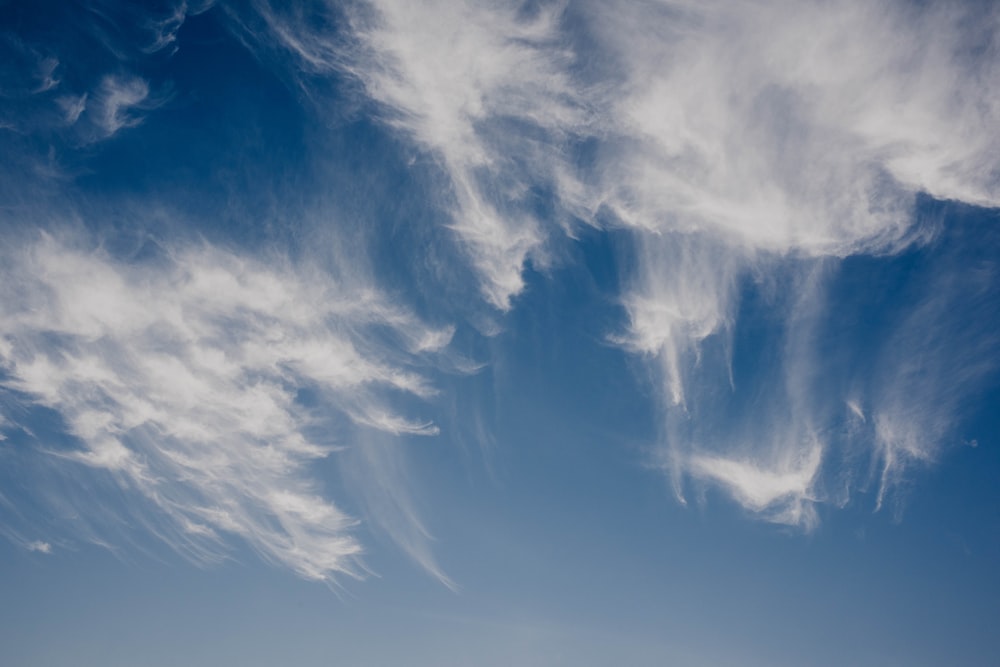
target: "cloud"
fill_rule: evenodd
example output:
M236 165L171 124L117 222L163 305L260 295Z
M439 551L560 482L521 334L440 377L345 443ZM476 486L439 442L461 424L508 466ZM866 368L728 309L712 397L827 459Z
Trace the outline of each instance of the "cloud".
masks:
M996 13L954 4L915 8L900 4L800 2L794 9L769 1L738 7L716 2L583 3L577 8L551 2L527 11L520 3L409 3L379 0L345 12L354 41L258 3L274 36L311 71L347 71L362 81L369 95L385 107L386 120L437 156L450 181L451 222L482 278L485 297L502 309L523 287L520 270L556 227L529 206L531 188L551 188L559 204L556 215L592 219L602 209L636 229L710 233L743 248L839 255L893 247L907 238L915 191L990 206L1000 201L995 162L997 110ZM599 148L590 165L575 161L573 147L589 141Z
M915 216L921 194L989 207L999 204L998 9L971 3L755 2L747 6L721 2L323 2L289 5L258 0L251 7L222 6L251 50L278 46L293 57L293 79L312 101L327 78L350 77L385 125L423 152L436 174L423 198L452 232L487 304L508 311L525 285L525 266L544 268L579 225L624 231L632 244L622 264L624 325L610 336L652 371L662 432L652 457L669 476L681 501L693 488L716 487L748 512L771 521L811 528L819 502L840 502L865 480L854 468L878 468L882 496L914 462L933 462L954 423L961 404L994 369L981 328L957 338L946 304L969 291L938 283L895 320L877 359L858 362L857 373L828 371L830 283L844 257L891 258L935 237ZM224 557L230 536L242 538L265 557L314 580L359 572L355 520L330 499L311 474L317 461L351 444L348 478L369 518L429 572L448 583L431 555L394 436L433 435L437 427L411 408L436 393L422 369L454 332L423 323L362 280L236 254L208 246L170 246L149 260L129 260L54 236L4 250L2 301L4 387L60 414L76 446L51 448L50 459L72 469L100 471L144 506L133 508L141 523L199 562ZM53 109L58 127L72 126L85 143L122 136L169 96L130 59L170 50L189 6L148 18L128 49L103 27L97 38L116 61L69 88L61 74L74 60L25 49L36 65L22 87ZM762 329L759 350L736 350L748 317Z
M135 109L140 108L149 96L149 83L138 77L127 77L105 76L95 92L92 119L103 138L110 137L124 127L133 127L141 122L141 118L133 113Z
M354 428L423 435L437 432L430 422L408 416L393 407L400 397L429 398L435 391L418 370L428 355L448 344L451 332L427 326L371 289L336 280L329 273L299 265L295 270L278 256L266 264L207 245L166 247L147 260L120 258L60 236L44 235L37 241L4 251L0 308L0 359L3 365L3 387L27 403L54 410L64 422L73 446L43 443L51 463L68 469L103 471L125 494L127 506L119 509L185 555L202 563L225 556L230 538L238 537L267 559L310 579L332 581L338 574L357 576L361 546L352 532L357 523L330 500L312 474L312 463L354 443L340 439ZM106 505L88 508L98 521L114 507Z
M918 194L986 206L1000 206L1000 61L997 40L1000 10L981 3L756 2L748 4L673 1L556 3L404 2L377 0L349 5L332 21L312 21L261 2L256 5L270 33L308 72L349 74L379 106L384 121L435 157L449 188L430 197L444 213L479 277L485 299L504 311L524 286L522 272L527 262L545 266L548 247L579 223L631 230L636 262L626 271L627 330L613 339L646 359L660 380L664 446L679 497L686 479L720 485L748 510L798 525L813 525L812 501L832 500L821 487L829 467L844 459L817 429L830 427L831 404L856 399L844 393L832 401L812 379L822 365L818 344L826 294L820 267L854 255L888 257L933 239L928 227L917 223ZM711 445L693 437L720 392L734 392L732 340L748 283L787 291L770 299L785 343L775 352L776 383L751 441L716 433ZM949 390L944 364L931 364L937 372L925 393L909 397L896 381L879 403L905 403L918 412ZM868 456L908 449L895 421L868 407L877 434L868 436ZM763 378L749 380L767 395Z
M807 528L813 527L818 519L811 503L813 484L821 462L822 448L817 442L807 449L799 447L787 449L785 453L795 453L801 460L760 465L754 462L707 455L694 455L687 465L692 476L709 481L720 486L745 508L777 523L803 526Z
M829 404L837 383L819 383L812 377L823 367L820 331L828 298L821 269L826 258L896 253L929 238L915 217L917 193L991 207L1000 203L997 30L1000 15L993 9L950 3L917 8L903 4L823 3L728 5L666 2L601 7L590 24L615 63L622 82L608 124L619 137L606 160L597 163L600 199L580 208L608 207L622 224L635 229L638 266L624 300L630 319L625 345L650 357L663 380L664 442L676 490L683 497L684 476L721 487L743 507L770 520L811 528L817 519L811 505L817 501L845 502L827 483L856 461L832 440ZM930 349L923 340L928 325L916 315L901 326L885 362L894 368L877 402L895 415L921 414L917 422L874 416L876 434L865 435L863 458L883 460L882 494L899 478L909 457L923 458L940 447L954 421L956 376L987 377L993 363L947 352L951 328ZM786 341L771 359L778 376L762 371L732 387L731 341L748 282L776 284L788 294L771 300L772 315L785 323L772 331ZM759 392L762 408L707 441L696 436L714 428L692 421L733 418L717 394ZM898 373L908 366L888 360L895 355L922 359L927 376L916 393ZM957 382L964 397L974 382Z
M176 48L177 35L188 16L192 16L205 12L214 4L214 0L205 0L189 2L183 0L169 7L160 17L153 14L147 17L141 22L151 38L150 43L142 48L143 52L153 54L169 48L172 54Z
M973 398L996 371L1000 337L992 329L988 315L1000 310L1000 296L996 289L1000 268L993 257L985 256L995 245L996 233L987 229L978 240L984 245L960 255L951 252L937 265L928 270L916 305L901 318L889 335L868 389L871 417L870 429L877 448L881 470L877 503L881 506L890 490L899 484L910 467L929 465L938 460L957 424L974 403Z
M357 434L355 447L344 453L343 471L346 484L359 499L370 524L375 530L384 534L420 567L450 589L457 590L457 586L438 564L431 547L433 537L416 509L418 503L413 487L411 468L407 463L405 443L374 431Z
M997 108L995 41L996 11L978 17L975 6L952 3L919 9L900 3L798 3L795 8L768 2L733 7L720 3L666 3L635 3L622 11L608 7L592 23L625 77L614 107L616 124L628 142L609 202L624 219L637 227L709 231L734 242L766 250L840 254L865 251L894 241L909 226L913 194L918 191L984 205L996 205L1000 198L995 163ZM972 49L985 49L985 57L973 56ZM981 28L968 29L972 20L980 21Z
M996 161L999 119L995 39L998 15L994 10L981 17L973 5L933 5L922 10L893 2L875 7L865 3L800 3L794 8L767 2L738 7L717 3L633 3L600 11L592 23L623 76L611 123L619 132L624 147L603 165L604 200L628 226L654 233L639 236L641 269L632 303L676 314L677 327L695 318L694 341L723 322L732 305L731 277L735 271L759 271L761 261L794 253L816 256L893 251L912 240L914 196L918 192L995 207L1000 200ZM653 313L650 326L634 306L633 332L641 341L669 329ZM665 304L663 292L672 290L698 304L699 314ZM666 260L646 248L666 245L657 237L670 233L673 256ZM984 49L987 57L972 57L972 49ZM705 236L715 246L705 252Z
M558 155L552 151L553 136L560 141L586 119L566 72L570 55L558 41L559 8L545 8L526 18L514 3L443 2L413 3L388 0L347 7L344 18L353 29L349 35L316 27L300 15L279 12L266 3L256 3L273 39L296 56L301 67L318 73L349 73L362 83L367 94L381 106L380 116L430 154L447 179L445 190L431 194L431 203L441 210L480 279L483 296L495 307L505 311L524 286L522 270L529 259L544 265L545 223L537 213L538 189L551 181Z
M171 6L167 27L155 10L95 1L48 7L21 6L0 30L0 97L4 102L0 111L0 149L5 154L6 183L18 183L5 194L8 203L23 199L26 203L53 196L58 181L66 182L79 166L80 148L88 149L142 123L151 111L158 109L171 99L170 81L158 80L163 70L153 61L154 55L142 49L147 39L142 26L156 32L162 40L177 32L184 17L200 7Z
M70 95L62 96L56 99L56 103L63 113L65 124L70 126L75 124L86 109L87 101L87 94L82 94L78 96Z
M29 551L41 553L46 554L50 554L52 550L51 544L41 541L34 541L27 544L26 547Z

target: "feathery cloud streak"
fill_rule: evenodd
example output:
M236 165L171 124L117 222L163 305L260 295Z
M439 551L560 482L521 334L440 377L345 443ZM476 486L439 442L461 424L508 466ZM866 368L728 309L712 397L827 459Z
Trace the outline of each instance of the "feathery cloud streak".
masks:
M397 396L430 397L435 391L415 369L423 356L449 343L450 331L430 328L368 288L354 289L323 272L291 267L277 259L267 265L207 246L170 249L150 261L128 261L45 234L37 243L4 252L0 325L4 388L35 404L58 411L79 447L48 446L49 455L69 466L86 466L107 472L120 487L149 506L136 516L181 553L201 562L224 556L228 537L239 536L264 557L310 579L331 581L336 574L357 575L360 546L350 530L357 523L329 501L310 473L309 464L346 444L337 437L351 432L350 425L392 433L434 434L434 425L407 417L392 407Z

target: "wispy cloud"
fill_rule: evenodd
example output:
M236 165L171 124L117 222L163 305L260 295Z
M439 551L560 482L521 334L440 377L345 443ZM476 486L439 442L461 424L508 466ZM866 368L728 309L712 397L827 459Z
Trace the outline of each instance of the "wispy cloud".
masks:
M95 91L91 108L93 109L91 117L102 139L110 137L123 128L135 126L142 120L134 111L146 102L150 92L148 82L138 77L126 77L106 76Z
M997 12L970 5L929 6L801 3L792 8L771 2L737 7L716 4L665 3L655 8L640 3L620 12L608 9L595 24L622 65L626 83L616 107L630 150L622 152L606 201L627 225L643 230L638 239L640 265L629 297L631 344L655 356L665 381L664 411L682 413L672 421L705 418L705 407L689 412L691 400L719 380L705 371L701 342L713 333L725 339L734 324L740 297L733 280L787 270L785 256L814 257L893 252L920 238L914 215L917 191L994 207L1000 200L996 161L999 119L996 57L972 58L973 49L996 54ZM833 386L819 387L800 380L816 370L817 339L803 319L817 326L825 295L821 285L785 284L799 293L785 312L787 344L776 360L786 379L772 392L778 399L756 414L755 443L738 436L703 453L707 444L675 428L666 435L677 486L684 471L723 487L744 507L774 520L807 526L814 522L808 503L828 499L816 473L822 460L844 461L830 452L829 434L818 434ZM918 396L900 380L882 400L950 422L942 401L956 389L940 348L930 353L932 368ZM867 448L870 457L884 457L883 491L898 473L900 435L885 418ZM912 321L900 325L908 332L890 354L916 358L930 351L913 339L924 326ZM938 446L947 429L938 428L920 438L917 454ZM977 368L979 378L991 364L965 359L958 374Z
M205 12L214 4L214 0L193 0L189 2L182 0L167 8L161 15L154 15L145 16L141 22L150 36L150 43L142 47L142 51L146 53L157 53L169 48L172 52L176 47L177 35L188 16L196 15Z
M494 306L505 311L524 286L522 271L529 258L544 265L545 221L537 213L538 188L554 189L553 179L561 159L557 146L587 120L566 71L572 55L560 41L558 6L525 14L515 3L441 2L413 3L388 0L348 8L342 17L354 30L349 34L321 29L294 13L277 11L265 3L257 3L273 37L299 58L300 65L311 71L349 73L362 82L368 95L382 106L381 116L432 155L448 180L444 192L431 193L430 204L439 208L480 277L483 296Z
M407 462L406 443L396 438L389 438L383 433L370 431L356 434L355 446L343 454L344 461L342 468L346 485L359 500L370 526L385 535L420 567L450 589L457 590L457 585L440 567L431 547L433 537L417 509L418 505L412 477L412 468Z
M25 546L29 551L41 553L46 554L50 554L52 550L51 544L41 541L32 541Z
M754 462L701 454L693 456L687 463L691 475L719 485L730 492L735 500L748 509L776 522L810 527L816 523L816 514L811 504L813 484L821 462L822 448L817 442L809 449L798 446L787 448L784 453L799 456L801 460L773 462L764 467Z
M19 16L0 25L0 58L6 63L0 72L0 97L4 102L0 111L0 147L5 155L4 167L9 171L4 183L13 184L6 201L35 201L36 197L50 197L49 187L76 164L73 153L82 145L92 147L142 123L149 113L171 100L170 82L142 73L151 55L144 47L148 36L138 27L144 25L157 34L156 40L168 40L190 14L204 7L181 4L169 8L169 18L163 19L157 12L136 6L97 2L68 4L39 9L34 7L12 10ZM169 54L160 54L164 61Z
M352 443L339 440L338 420L392 433L431 434L434 425L394 410L394 396L430 397L435 391L416 368L423 356L449 343L450 331L430 328L370 289L354 289L319 270L293 269L279 257L266 265L208 246L171 248L146 261L119 259L48 234L36 242L4 253L0 324L4 387L33 403L57 411L78 446L47 448L52 462L104 471L125 491L143 523L180 552L200 562L224 556L230 536L238 536L266 558L311 579L330 580L337 574L357 575L361 547L351 530L356 523L333 503L311 474L310 463ZM97 519L110 508L93 507Z
M869 428L875 440L881 469L878 502L881 507L889 491L899 482L910 466L933 464L939 457L957 422L965 415L977 392L996 370L1000 339L983 315L997 312L1000 302L996 287L1000 278L1000 268L993 257L984 257L974 250L964 255L947 257L942 266L932 266L923 280L922 291L915 306L897 324L887 339L870 384L867 404L872 415ZM994 235L993 230L988 230L984 240Z
M807 529L816 524L818 502L843 503L873 469L881 500L913 462L933 462L955 422L961 404L994 369L995 345L982 329L946 326L952 304L977 292L973 284L944 275L893 321L877 358L825 378L831 277L840 259L860 255L890 257L933 237L914 217L919 193L986 206L1000 205L1000 69L997 46L1000 11L984 3L753 2L560 2L400 1L287 3L255 1L256 23L235 3L224 7L248 46L277 45L290 55L305 94L323 77L349 77L372 103L381 121L430 157L440 189L421 194L456 239L487 303L501 312L513 308L528 263L541 269L578 223L627 231L633 244L620 295L627 321L610 337L651 369L663 435L651 457L670 477L681 502L695 489L716 488L754 516ZM10 241L0 255L0 349L5 390L59 414L73 439L70 447L47 445L54 464L105 476L124 491L141 523L195 561L219 559L234 535L271 560L318 581L359 572L355 522L316 480L312 466L345 445L345 476L363 514L431 574L452 585L434 559L396 438L435 434L438 428L412 406L435 395L426 360L449 343L453 330L428 326L367 282L288 262L284 255L251 258L210 246L168 245L146 259L124 258L57 235L26 243ZM91 30L115 62L77 77L63 77L73 58L24 47L30 74L16 90L52 114L25 113L0 122L29 135L36 116L89 144L127 135L170 96L135 64L136 54L170 54L185 16L204 8L180 3L138 22L143 33L125 49L109 29ZM766 320L758 350L734 350L750 292ZM118 20L97 12L101 26Z
M633 230L637 261L622 297L630 322L617 342L645 356L661 381L665 457L681 497L686 477L722 487L743 506L772 520L807 526L815 521L810 503L826 499L820 481L832 447L821 426L829 422L829 398L809 379L816 371L824 285L779 276L812 275L826 258L897 253L931 237L915 218L918 193L985 206L1000 205L1000 103L999 11L981 3L733 3L715 2L453 3L376 1L348 6L335 22L316 22L257 3L271 34L309 71L349 73L383 109L384 120L436 156L451 189L434 195L479 275L486 300L503 310L523 287L521 272L530 258L544 265L545 247L574 221ZM734 390L730 344L745 284L758 279L792 292L773 301L787 304L773 313L787 342L777 356L778 385L749 440L717 436L711 444L691 437L708 408L702 397ZM894 422L870 409L880 434L868 442L869 455L901 450L884 443L902 441ZM890 394L918 412L947 390L947 377L935 376L923 395ZM532 195L542 190L552 206L533 206ZM885 457L890 470L899 457Z

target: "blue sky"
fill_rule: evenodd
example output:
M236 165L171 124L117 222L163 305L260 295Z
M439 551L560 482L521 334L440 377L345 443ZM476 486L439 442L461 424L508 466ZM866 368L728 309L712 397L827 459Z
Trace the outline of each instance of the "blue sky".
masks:
M1000 615L999 373L1000 345L1000 12L988 2L480 2L474 1L258 2L0 2L0 546L0 661L5 664L200 665L992 665L1000 648L994 628Z

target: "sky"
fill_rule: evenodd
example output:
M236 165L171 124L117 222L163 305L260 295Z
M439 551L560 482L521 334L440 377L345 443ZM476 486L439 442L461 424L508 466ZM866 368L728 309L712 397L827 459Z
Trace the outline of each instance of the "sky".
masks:
M0 1L0 496L0 663L7 665L674 665L683 666L996 665L1000 642L1000 159L1000 5L982 1L386 0Z

